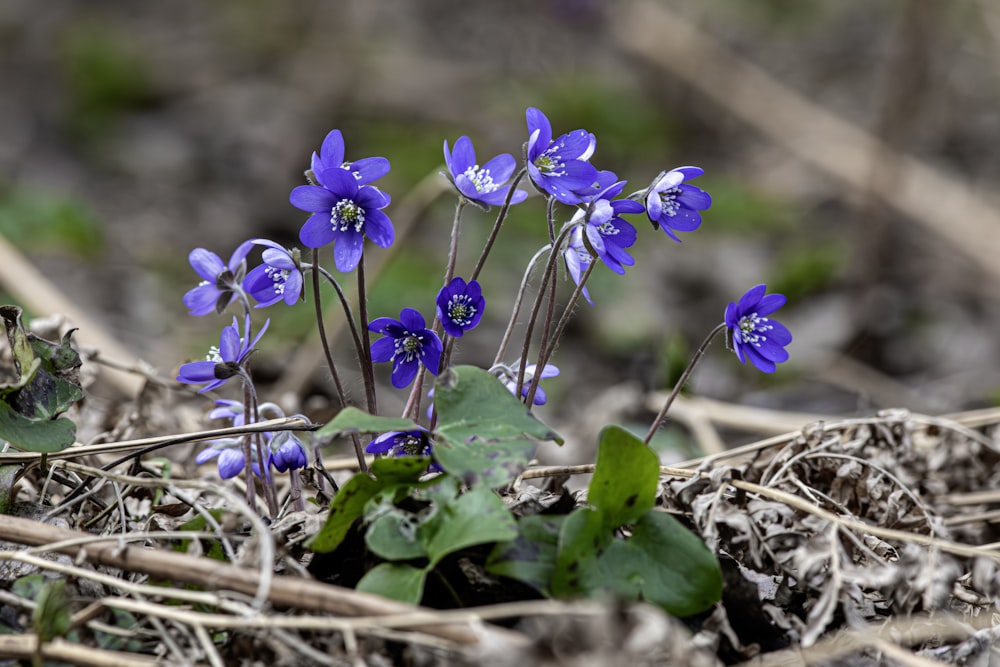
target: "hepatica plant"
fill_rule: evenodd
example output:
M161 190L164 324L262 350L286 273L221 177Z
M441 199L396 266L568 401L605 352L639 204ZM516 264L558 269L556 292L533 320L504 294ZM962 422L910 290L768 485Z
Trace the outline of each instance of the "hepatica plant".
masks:
M710 194L690 183L704 172L690 165L661 171L645 188L623 197L626 183L612 171L594 166L598 137L584 128L557 134L542 110L529 108L524 145L481 162L469 136L444 145L444 176L453 187L455 212L439 290L418 303L400 303L398 312L368 315L365 257L373 248L389 248L396 240L389 209L392 198L375 183L391 169L383 156L348 160L341 131L331 130L308 163L307 182L291 191L290 204L305 213L297 235L306 251L254 237L239 244L226 263L210 250L194 249L189 260L200 281L183 299L195 317L241 308L204 358L181 365L177 379L213 394L241 387L237 398L218 398L210 416L241 427L284 414L275 404L259 402L250 364L270 320L254 326L260 309L312 306L340 410L307 441L285 430L210 441L196 459L216 466L220 477L246 476L247 501L256 508L259 493L272 517L281 512L275 479L288 473L294 507L304 508L301 470L313 463L316 497L325 492L320 444L348 437L360 470L334 493L324 526L308 541L316 563L333 562L341 584L411 602L442 603L430 590L461 591L468 568L454 567L458 555L484 576L517 580L535 596L571 597L608 595L650 601L679 616L702 612L720 598L722 581L718 563L700 539L671 516L655 509L660 463L648 445L694 366L720 332L737 360L769 374L788 358L789 331L772 317L786 300L761 283L719 311L724 317L699 348L643 440L618 426L605 427L598 444L598 459L586 504L565 515L513 514L499 493L526 470L538 446L563 440L532 413L548 399L541 383L551 387L561 379L554 352L581 295L593 305L585 284L596 269L622 275L636 262L630 251L641 235L633 221L642 215L671 238L697 230L712 203ZM455 364L462 343L476 335L493 298L478 281L511 209L527 200L531 188L544 199L548 241L529 261L491 364ZM361 405L352 405L338 366L325 330L323 286L336 292L360 369ZM484 246L474 260L458 256L461 227L467 204L496 215ZM398 416L379 412L379 391L400 392L404 407ZM342 274L352 274L358 295L352 300L339 285ZM365 563L352 577L342 572L342 562ZM565 275L567 297L557 299L560 277Z

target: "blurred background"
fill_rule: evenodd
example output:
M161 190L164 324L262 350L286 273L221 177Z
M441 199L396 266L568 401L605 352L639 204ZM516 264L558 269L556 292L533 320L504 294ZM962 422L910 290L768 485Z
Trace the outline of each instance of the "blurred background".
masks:
M441 278L455 201L441 177L443 140L469 135L482 160L504 151L521 158L525 107L540 107L559 133L585 127L599 138L593 163L631 181L625 192L643 188L662 170L693 163L707 171L696 183L715 197L702 227L678 245L637 216L636 266L621 277L599 267L590 283L595 306L582 305L554 359L563 375L544 384L551 400L541 413L587 442L595 419L648 425L647 393L669 387L705 334L722 319L726 304L760 281L790 299L778 316L794 333L790 360L772 377L740 365L717 340L691 380L690 394L738 404L822 414L858 414L892 406L937 413L996 404L1000 397L1000 306L1000 203L996 201L1000 8L988 0L916 1L648 0L362 1L175 0L169 3L54 0L8 0L0 5L0 235L47 277L64 297L121 343L113 354L143 359L169 379L181 362L202 356L229 317L188 317L180 297L199 281L186 260L191 249L203 246L226 259L239 242L258 235L293 246L306 215L287 202L329 129L342 129L349 159L381 154L393 167L379 185L394 197L388 213L401 231L392 254L370 246L369 263L387 259L370 288L372 318L415 306L430 317ZM461 341L460 363L490 364L525 262L546 240L543 200L535 196L514 210L482 279L489 304L483 327ZM290 403L301 402L319 420L329 381L309 347L311 307L268 309L272 324L256 366ZM466 209L458 273L469 272L496 214ZM7 263L2 297L42 316L56 309ZM383 413L397 412L406 396L387 387ZM342 366L350 368L353 354L341 336ZM579 450L565 460L590 460Z

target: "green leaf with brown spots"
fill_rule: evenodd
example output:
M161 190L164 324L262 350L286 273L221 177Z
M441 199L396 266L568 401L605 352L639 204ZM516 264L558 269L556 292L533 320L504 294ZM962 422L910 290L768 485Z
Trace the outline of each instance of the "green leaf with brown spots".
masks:
M600 511L612 529L631 523L655 505L656 493L659 477L659 457L637 437L620 426L610 425L602 430L599 440L596 469L588 491L588 503Z

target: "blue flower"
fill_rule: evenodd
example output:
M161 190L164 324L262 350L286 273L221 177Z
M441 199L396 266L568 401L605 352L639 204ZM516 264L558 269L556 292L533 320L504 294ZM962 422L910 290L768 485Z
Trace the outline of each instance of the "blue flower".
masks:
M445 333L456 338L462 337L465 331L469 331L478 325L485 309L485 300L481 293L481 288L478 282L474 280L468 283L461 277L454 277L451 282L440 290L436 300L438 317L442 323Z
M702 222L700 211L710 208L712 199L710 195L696 186L690 185L684 182L702 175L705 171L699 167L687 166L674 169L658 176L647 191L645 201L647 215L655 228L661 228L671 238L678 242L682 241L673 232L688 232L696 230Z
M504 185L512 176L517 164L511 154L500 154L490 160L482 167L477 164L475 150L471 141L467 136L462 136L456 142L453 151L449 149L448 141L444 140L444 157L449 173L446 175L462 196L469 201L485 209L492 205L501 205L505 201L511 186ZM516 204L526 200L528 192L521 190L516 190L511 197L511 204Z
M229 479L239 474L245 468L245 456L242 447L242 438L227 438L212 441L209 447L199 452L195 459L196 463L200 465L216 458L219 475L222 479ZM259 467L254 460L253 465L254 473L259 476Z
M546 116L537 108L528 108L526 114L529 137L527 148L527 166L532 182L541 190L568 204L576 204L581 200L575 191L591 189L598 178L598 171L588 162L596 147L596 137L582 128L566 134L553 141L551 125Z
M257 308L263 308L283 300L288 305L295 305L302 293L303 277L296 256L281 245L265 239L254 239L252 243L266 247L262 254L263 264L252 269L247 275L244 281L244 288L258 303Z
M314 151L311 163L313 175L318 183L325 186L327 182L326 174L331 170L337 169L349 171L360 185L368 184L386 175L390 169L390 163L386 158L380 157L365 158L352 162L345 161L345 146L341 130L334 129L327 134L318 155Z
M342 272L350 272L356 268L362 256L365 235L378 246L384 248L391 246L394 240L394 230L390 219L380 210L389 204L390 197L373 186L361 185L352 173L344 169L330 169L324 172L321 186L308 185L295 187L290 196L290 202L296 207L313 213L300 230L299 240L307 247L316 249L335 241L334 256L336 268Z
M512 394L516 393L518 367L501 366L499 379ZM537 368L537 364L528 364L525 369L522 390L522 398L526 397L531 383L535 375ZM543 368L539 378L544 379L558 376L560 372L556 365L546 364ZM532 402L536 405L544 405L547 401L547 395L539 384Z
M397 457L402 456L431 456L432 448L427 431L420 429L405 431L394 431L385 433L373 439L366 447L366 453Z
M625 250L636 242L636 229L619 215L641 213L644 209L643 205L636 201L625 199L612 201L613 197L618 196L625 184L624 180L610 186L598 195L594 199L585 211L578 211L577 215L583 217L586 221L585 229L588 240L600 259L613 271L619 274L625 274L624 266L634 266L634 260Z
M212 346L205 360L183 364L180 368L177 381L188 384L206 384L199 393L205 392L222 386L231 378L244 372L243 366L269 325L268 319L254 338L250 341L250 317L248 313L245 319L244 335L240 337L237 318L233 317L233 324L224 328L221 333L218 347Z
M269 464L282 473L292 469L300 469L308 466L308 460L303 446L299 438L290 431L280 431L268 440L267 446L269 453Z
M233 253L228 263L224 264L219 256L203 248L195 248L189 255L189 262L197 274L204 280L184 295L183 300L191 315L200 316L213 312L222 313L243 291L241 284L246 271L245 257L252 247L251 241L245 241Z
M767 285L761 284L752 288L743 295L737 303L730 303L726 308L725 319L733 349L741 363L745 363L747 359L762 372L773 373L777 364L785 361L790 357L784 348L793 340L791 334L784 325L767 317L786 303L786 297L780 294L765 295Z
M214 402L217 407L213 408L208 415L208 419L231 419L231 426L241 426L245 424L245 411L244 404L239 401L224 399L217 399Z
M392 361L393 365L391 380L394 387L403 388L409 385L415 377L421 363L434 375L438 375L442 351L442 342L436 333L425 327L425 320L419 312L410 308L403 308L399 321L386 317L376 319L369 324L369 330L383 334L384 338L375 341L371 347L372 362L381 362Z
M576 226L571 230L569 241L563 255L569 274L574 282L579 286L582 276L593 261L593 257L583 242L583 234L581 226ZM594 304L585 285L581 293L590 305Z

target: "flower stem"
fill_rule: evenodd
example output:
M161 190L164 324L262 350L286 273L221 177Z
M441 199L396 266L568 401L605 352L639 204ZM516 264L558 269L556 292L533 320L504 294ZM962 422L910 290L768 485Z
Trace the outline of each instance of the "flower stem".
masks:
M554 280L554 276L559 254L559 249L572 230L573 225L565 225L552 245L552 249L548 258L540 285L527 322L525 336L518 370L515 395L520 396L523 387L523 383L534 325L537 319L545 293L546 288L550 280ZM535 369L540 373L541 369Z
M520 170L515 176L509 189L507 195L482 252L477 262L469 280L476 280L481 271L498 235L500 228L508 213L513 196L519 183L527 173L526 167Z
M320 292L318 249L314 248L312 252L312 261L314 269L312 273L313 298L319 335L327 362L341 406L346 408L347 404L346 395L339 377L329 344L325 330ZM367 465L359 437L356 433L351 435L352 442L359 462L360 471L367 472ZM348 316L349 320L353 318Z
M368 327L368 320L365 269L365 255L362 253L357 269L358 307L361 322L362 356L361 360L363 377L365 386L367 407L370 415L377 415L377 408L373 365L371 359L371 339Z
M243 436L244 469L246 472L246 502L251 509L255 509L256 505L256 497L255 486L252 469L252 456L251 441L252 435L248 433ZM248 424L252 423L251 401L252 399L252 384L244 379L244 423Z
M333 275L323 268L318 266L314 269L321 273L334 288L342 305L355 347L358 358L361 359L363 354L363 349L355 318L349 302L339 283Z
M517 321L523 301L529 278L534 266L544 253L548 252L552 248L551 244L547 244L538 251L529 262L524 272L520 286L515 299L514 306L507 327L505 331L492 366L496 366L500 364L505 353Z
M581 277L573 292L553 333L550 341L543 335L536 367L536 372L534 373L525 398L525 402L529 407L533 405L534 397L540 382L543 369L549 360L575 308L577 302L585 287L586 282L596 265L596 257L594 257Z
M721 323L711 331L701 344L676 383L666 401L654 420L644 440L647 446L664 420L669 409L692 373L694 368L707 350L715 336L727 328L726 323Z

